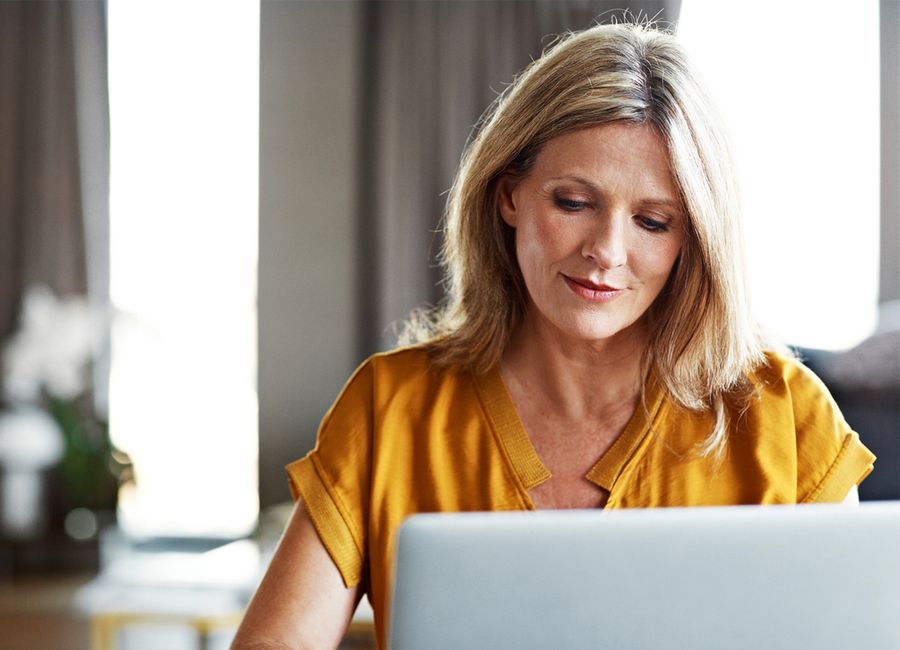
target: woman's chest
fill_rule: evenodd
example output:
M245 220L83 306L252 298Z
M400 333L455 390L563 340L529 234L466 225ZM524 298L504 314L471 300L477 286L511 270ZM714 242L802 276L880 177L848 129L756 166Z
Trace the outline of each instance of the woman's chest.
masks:
M609 497L609 485L600 485L590 478L591 471L615 444L627 424L630 413L624 412L600 421L568 421L556 418L538 417L531 413L522 414L523 425L538 457L550 476L540 483L529 488L529 496L536 509L603 508Z
M555 509L595 509L605 507L609 497L609 492L603 488L592 483L583 477L573 478L555 476L529 490L529 496L536 510Z
M591 470L613 445L621 429L616 422L614 430L600 426L593 427L574 424L554 426L529 426L529 438L539 458L550 476L538 484L530 487L528 493L535 509L591 509L604 507L609 497L609 490L587 478Z

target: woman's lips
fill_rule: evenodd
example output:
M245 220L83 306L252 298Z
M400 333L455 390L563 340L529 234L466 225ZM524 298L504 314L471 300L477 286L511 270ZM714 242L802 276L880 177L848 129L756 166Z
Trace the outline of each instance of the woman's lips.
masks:
M577 295L591 302L608 302L619 296L623 291L623 289L613 287L604 284L598 285L586 279L580 278L574 278L563 275L564 280L570 289Z

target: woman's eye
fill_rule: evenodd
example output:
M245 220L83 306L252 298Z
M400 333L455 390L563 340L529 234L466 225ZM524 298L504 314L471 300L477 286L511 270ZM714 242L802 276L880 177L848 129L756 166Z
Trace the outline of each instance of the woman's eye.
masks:
M665 232L669 229L667 223L647 216L638 216L637 218L640 225L646 230L653 232Z
M582 209L586 206L585 202L580 200L557 197L556 202L561 209L572 212L578 211Z

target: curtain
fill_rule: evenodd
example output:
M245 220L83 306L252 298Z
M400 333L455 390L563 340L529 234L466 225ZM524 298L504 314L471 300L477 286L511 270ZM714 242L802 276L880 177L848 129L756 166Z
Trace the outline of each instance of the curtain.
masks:
M44 284L59 294L90 294L95 304L106 305L108 293L108 98L106 79L106 48L105 3L99 0L79 2L0 1L0 142L4 143L0 151L0 343L14 331L23 292L28 285ZM95 393L102 402L105 389ZM103 364L96 371L104 376Z
M884 327L891 318L887 311L892 304L895 312L900 308L900 4L894 0L880 0L880 65L881 103L881 144L882 168L881 183L880 276L879 301L882 306L881 322ZM899 319L895 314L894 323Z
M358 237L360 242L359 301L362 314L358 336L360 358L396 343L395 325L402 322L415 306L438 303L442 296L440 271L436 259L441 247L440 224L447 193L469 133L484 110L523 67L538 56L554 35L622 18L625 7L633 15L675 23L681 1L554 1L422 2L412 1L372 2L365 4L363 60L362 155Z
M91 304L101 313L110 309L110 256L109 195L110 164L109 101L107 66L107 28L105 0L74 0L71 5L73 22L73 52L74 58L78 147L87 294ZM93 360L93 395L96 413L102 417L108 413L108 387L110 367L109 341L105 338L105 343Z

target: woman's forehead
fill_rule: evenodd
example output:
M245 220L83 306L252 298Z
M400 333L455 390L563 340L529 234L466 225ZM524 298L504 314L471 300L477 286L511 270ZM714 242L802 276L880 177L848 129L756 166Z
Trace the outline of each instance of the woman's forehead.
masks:
M550 152L556 159L577 156L581 159L610 159L620 161L642 160L651 164L661 164L669 168L669 158L666 143L655 127L645 123L614 122L609 124L587 127L559 135L544 144L538 157Z
M679 196L672 172L668 150L664 141L656 129L649 125L618 122L566 133L550 140L541 149L535 162L535 172L545 180L568 179L590 186L594 185L601 186L611 182L640 183L642 190L652 190L663 200L677 200Z

